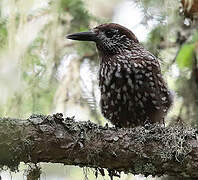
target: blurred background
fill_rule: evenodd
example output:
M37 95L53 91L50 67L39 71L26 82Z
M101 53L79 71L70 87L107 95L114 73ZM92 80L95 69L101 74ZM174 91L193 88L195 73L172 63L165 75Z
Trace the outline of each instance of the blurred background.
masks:
M99 102L100 97L97 77L99 61L94 43L78 42L65 39L66 34L87 30L103 23L114 22L126 26L134 32L142 44L150 51L161 59L161 65L164 76L168 84L174 95L174 104L166 120L167 126L178 123L182 125L197 127L198 123L198 68L197 64L198 52L198 24L197 20L198 10L198 0L192 0L117 0L24 0L0 0L0 117L27 118L32 114L52 114L57 112L62 113L66 116L75 116L76 120L90 120L96 123L103 125L107 122L100 113ZM94 170L69 166L64 166L60 164L41 164L42 170L41 180L54 180L95 179L94 174ZM1 171L0 173L3 180L8 180L12 179L17 180L26 179L27 166L22 163L18 173L12 173L7 170ZM149 177L126 175L122 174L122 180L131 180L160 179ZM97 179L109 179L108 175L104 177L100 176Z

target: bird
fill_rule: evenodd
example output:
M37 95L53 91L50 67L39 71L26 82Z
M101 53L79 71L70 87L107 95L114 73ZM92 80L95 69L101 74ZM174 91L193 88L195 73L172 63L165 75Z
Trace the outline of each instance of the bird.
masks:
M163 78L159 61L160 60L142 46L133 32L125 27L115 23L108 23L106 24L102 24L86 32L81 32L70 34L66 36L68 39L82 41L90 41L95 42L98 51L100 63L99 66L99 86L101 95L100 104L102 113L104 117L117 127L124 128L133 128L139 126L144 126L147 124L152 124L156 123L164 125L164 119L173 102L172 94L168 88L167 84Z

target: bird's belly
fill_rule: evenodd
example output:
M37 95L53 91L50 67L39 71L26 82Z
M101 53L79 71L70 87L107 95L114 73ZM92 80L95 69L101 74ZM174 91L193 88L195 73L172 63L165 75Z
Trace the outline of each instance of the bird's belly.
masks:
M114 80L113 83L109 83L108 85L104 83L101 83L101 109L104 116L107 119L115 125L119 127L133 127L146 124L147 123L154 123L158 120L155 116L158 116L161 113L161 109L156 109L154 105L152 104L152 100L151 98L145 89L143 85L142 86L138 86L139 88L137 89L135 84L131 83L132 81L128 83L129 82L127 78L123 79L121 83L119 79Z
M106 118L111 121L114 125L122 127L132 127L137 126L136 123L136 112L134 111L135 107L134 100L134 95L132 87L128 86L127 82L122 82L121 83L119 79L115 79L114 83L105 84L101 83L101 109L104 116Z

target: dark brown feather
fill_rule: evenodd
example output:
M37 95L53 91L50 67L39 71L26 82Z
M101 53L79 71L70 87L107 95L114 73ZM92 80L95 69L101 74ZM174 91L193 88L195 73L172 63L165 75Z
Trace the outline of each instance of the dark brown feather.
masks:
M99 82L101 93L101 110L105 118L109 120L113 124L120 127L133 127L150 123L164 123L164 118L168 111L172 103L172 97L162 76L159 62L157 58L148 51L144 49L144 47L140 45L135 35L128 29L118 24L111 23L109 24L103 24L96 27L89 32L77 33L66 36L70 39L88 41L95 41L99 53L100 59Z
M116 53L100 52L101 64L100 62L99 82L101 93L101 107L103 115L115 125L121 127L133 127L146 124L147 123L164 123L164 118L172 102L172 98L165 82L162 77L160 66L157 58L141 46L134 34L127 29L116 24L109 24L96 27L99 31L106 31L110 28L118 29L120 33L126 35L127 40L131 43L125 48L120 50Z

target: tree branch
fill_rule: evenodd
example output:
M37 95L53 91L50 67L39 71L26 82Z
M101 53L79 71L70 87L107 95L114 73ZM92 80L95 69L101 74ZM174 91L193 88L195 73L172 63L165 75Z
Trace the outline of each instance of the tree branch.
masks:
M89 121L85 122L75 122L73 118L63 118L61 113L51 116L37 115L33 115L26 120L22 120L6 118L0 119L0 167L5 165L13 170L17 169L20 162L30 162L35 163L42 162L63 163L66 165L74 165L98 168L107 168L112 170L121 171L128 173L158 176L165 175L189 177L198 177L198 148L197 133L195 129L177 126L173 127L162 127L159 125L147 125L144 127L139 127L132 129L128 129L124 128L120 129L99 126Z

